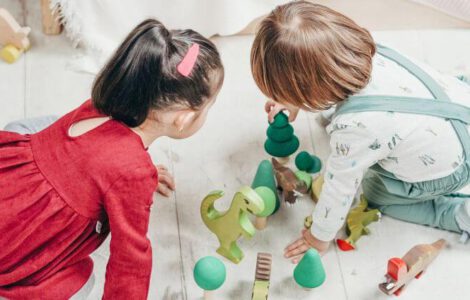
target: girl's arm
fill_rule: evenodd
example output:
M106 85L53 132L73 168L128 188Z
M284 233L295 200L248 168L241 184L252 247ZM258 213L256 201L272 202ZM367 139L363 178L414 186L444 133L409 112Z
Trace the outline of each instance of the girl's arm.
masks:
M107 265L105 285L103 299L147 299L152 263L152 251L150 242L147 237L150 209L152 202L152 197L157 185L157 174L155 170L150 171L148 167L133 170L116 181L105 196L104 206L108 216L111 234L110 257Z

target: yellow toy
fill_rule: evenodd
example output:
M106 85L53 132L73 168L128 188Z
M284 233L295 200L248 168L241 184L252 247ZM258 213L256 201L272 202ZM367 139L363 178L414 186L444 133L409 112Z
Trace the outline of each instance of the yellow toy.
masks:
M29 27L21 27L13 17L6 9L0 8L0 44L4 46L1 50L0 55L4 61L8 63L12 63L16 61L22 53L30 47L30 42L27 36L31 30Z
M214 191L208 194L201 203L201 216L203 221L210 231L216 235L221 246L217 249L217 253L225 257L235 263L239 263L243 259L243 254L236 242L242 235L250 239L255 233L255 228L249 218L249 214L259 215L264 209L264 202L257 192L249 187L243 187L235 194L230 207L226 212L220 212L214 208L214 202L223 196L223 191Z
M362 235L371 233L367 227L370 223L378 221L381 217L381 213L376 209L371 210L367 210L368 202L362 194L359 205L351 210L347 218L347 229L349 236L346 240L338 239L336 241L339 248L344 251L349 251L355 249L355 243L359 240Z

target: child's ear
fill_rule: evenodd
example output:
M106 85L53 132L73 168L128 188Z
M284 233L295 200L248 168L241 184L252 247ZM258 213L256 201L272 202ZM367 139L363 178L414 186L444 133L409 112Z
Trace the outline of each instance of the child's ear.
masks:
M190 127L190 126L193 121L196 114L196 112L192 110L186 109L187 110L183 110L179 111L175 119L174 120L174 124L176 128L177 128L179 132L183 131L184 128Z

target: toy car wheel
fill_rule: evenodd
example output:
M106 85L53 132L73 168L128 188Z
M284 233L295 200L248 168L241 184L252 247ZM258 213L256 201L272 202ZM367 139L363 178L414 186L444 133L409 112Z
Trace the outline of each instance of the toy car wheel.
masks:
M3 48L0 53L1 58L8 63L10 63L10 64L14 62L18 59L21 54L21 52L19 49L12 45L8 45L4 47Z

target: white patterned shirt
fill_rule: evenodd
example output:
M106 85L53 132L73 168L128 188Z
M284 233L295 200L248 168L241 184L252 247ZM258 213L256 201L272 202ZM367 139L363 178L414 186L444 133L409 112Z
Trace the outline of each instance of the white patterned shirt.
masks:
M462 147L451 124L441 118L423 115L389 112L359 112L335 116L326 129L332 140L330 140L331 153L326 163L325 174L325 182L318 202L313 213L313 225L311 229L313 235L320 240L331 241L343 225L363 177L368 168L376 163L403 181L416 182L431 180L448 176L463 163ZM370 83L357 95L383 95L428 98L432 99L432 95L420 81L405 69L386 57L376 54L373 59L373 68ZM453 102L470 106L470 86L454 77L442 74L425 65L412 60L438 82Z

